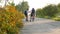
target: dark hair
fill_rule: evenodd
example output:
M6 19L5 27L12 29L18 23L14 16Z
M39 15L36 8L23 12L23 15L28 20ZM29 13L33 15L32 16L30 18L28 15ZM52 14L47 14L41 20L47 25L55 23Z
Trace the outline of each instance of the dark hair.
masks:
M35 10L33 7L32 10Z
M27 10L29 10L28 7Z
M32 13L35 13L35 9L33 7L32 9Z

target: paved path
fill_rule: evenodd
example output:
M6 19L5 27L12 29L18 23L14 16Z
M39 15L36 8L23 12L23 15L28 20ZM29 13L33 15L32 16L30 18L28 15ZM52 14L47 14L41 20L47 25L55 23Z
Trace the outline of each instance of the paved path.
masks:
M47 19L40 18L36 18L34 22L25 22L24 20L24 28L21 30L22 34L60 34L60 22Z

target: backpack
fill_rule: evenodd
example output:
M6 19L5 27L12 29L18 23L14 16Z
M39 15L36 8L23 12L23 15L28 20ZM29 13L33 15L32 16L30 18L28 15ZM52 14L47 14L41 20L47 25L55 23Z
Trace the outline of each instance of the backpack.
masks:
M27 15L27 11L24 11L24 14Z

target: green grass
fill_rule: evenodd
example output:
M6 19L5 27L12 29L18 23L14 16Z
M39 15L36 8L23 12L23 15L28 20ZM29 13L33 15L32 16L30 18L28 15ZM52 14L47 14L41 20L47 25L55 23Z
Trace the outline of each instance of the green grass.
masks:
M56 17L51 19L54 19L52 20L60 21L60 17Z

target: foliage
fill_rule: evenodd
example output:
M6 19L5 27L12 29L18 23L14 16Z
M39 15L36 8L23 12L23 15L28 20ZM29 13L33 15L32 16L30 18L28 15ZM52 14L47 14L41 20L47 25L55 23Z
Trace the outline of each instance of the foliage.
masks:
M7 3L12 6L15 6L15 3L13 2L9 3L11 2Z
M44 15L43 10L39 8L39 9L36 10L36 16L38 17L42 17L40 18L44 17Z
M25 17L23 16L22 12L17 11L14 6L7 6L3 8L0 8L0 34L18 34L19 33L19 29L23 27L22 19Z
M59 13L57 13L60 17L60 3L57 5Z
M0 0L1 3L2 0Z
M54 19L52 20L60 21L60 17L56 17L51 19Z
M57 6L55 5L49 5L44 8L43 7L44 12L47 12L44 14L50 17L54 17L56 13L57 14L58 13Z
M19 3L17 6L16 4L16 8L18 11L22 11L21 5Z
M60 21L60 2L57 6L58 10L58 14L57 12L56 17L52 18L53 20Z
M24 11L29 8L28 2L26 0L25 2L21 2L23 3L17 5L16 8L17 10L25 12Z
M45 6L45 7L41 9L37 9L37 11L36 11L38 16L46 18L48 18L57 17L55 16L59 13L58 8L56 5L50 4L52 5Z

